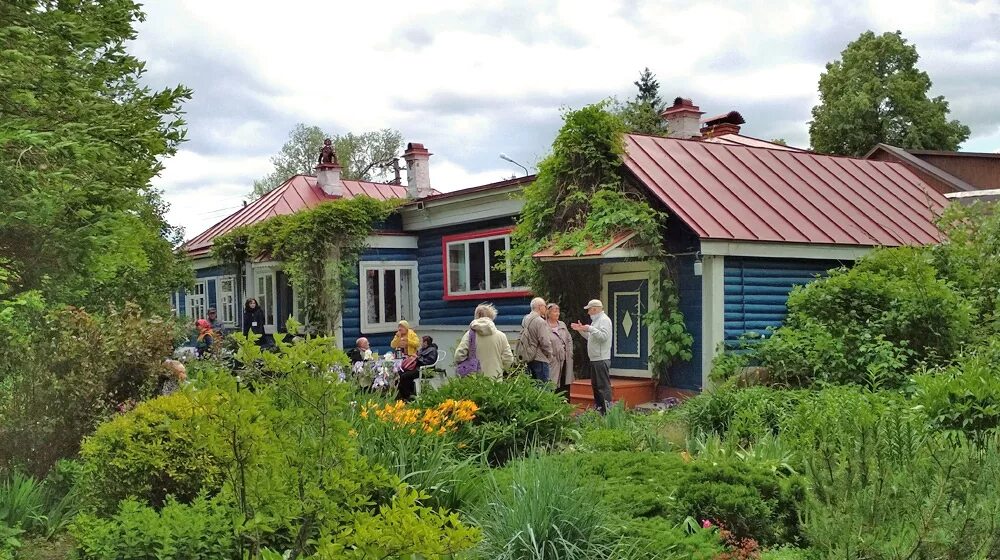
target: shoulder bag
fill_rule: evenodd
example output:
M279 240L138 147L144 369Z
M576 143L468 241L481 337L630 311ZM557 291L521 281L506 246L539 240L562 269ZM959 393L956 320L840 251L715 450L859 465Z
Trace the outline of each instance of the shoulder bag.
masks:
M476 335L475 330L470 329L469 334L469 347L468 356L456 365L456 372L459 376L464 377L477 372L481 371L481 366L476 353Z

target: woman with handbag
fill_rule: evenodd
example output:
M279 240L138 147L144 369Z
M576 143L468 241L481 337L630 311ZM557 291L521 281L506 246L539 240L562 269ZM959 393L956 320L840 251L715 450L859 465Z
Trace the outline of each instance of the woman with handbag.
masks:
M480 304L475 311L475 318L470 324L470 328L464 335L455 353L456 365L456 372L461 375L477 372L495 379L502 378L504 370L514 362L514 356L505 333L498 330L494 323L497 313L495 307L490 304Z
M412 400L416 393L415 379L419 376L420 367L432 366L437 362L438 356L438 347L430 336L423 336L421 348L417 355L408 357L402 362L397 386L398 390L397 399L407 401Z

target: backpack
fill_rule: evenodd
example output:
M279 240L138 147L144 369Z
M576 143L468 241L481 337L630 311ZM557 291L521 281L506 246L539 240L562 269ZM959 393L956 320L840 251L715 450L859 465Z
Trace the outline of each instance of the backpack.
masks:
M481 366L476 353L476 334L474 329L469 329L469 352L467 358L456 365L456 373L461 377L465 377L473 373L481 371Z

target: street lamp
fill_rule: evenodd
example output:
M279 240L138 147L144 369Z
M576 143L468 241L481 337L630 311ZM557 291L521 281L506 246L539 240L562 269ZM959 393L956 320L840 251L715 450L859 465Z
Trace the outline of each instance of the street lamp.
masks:
M526 176L529 174L527 168L521 164L512 159L504 153L500 153L499 158L514 164L520 167L524 170Z

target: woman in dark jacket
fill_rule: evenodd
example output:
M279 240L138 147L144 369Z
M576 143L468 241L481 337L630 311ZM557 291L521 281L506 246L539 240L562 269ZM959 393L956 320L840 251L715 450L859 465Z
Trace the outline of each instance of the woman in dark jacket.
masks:
M412 370L404 371L399 374L398 389L398 394L397 398L400 400L409 401L414 398L416 391L415 380L419 375L419 367L430 366L436 363L438 358L438 347L430 336L424 336L422 339L422 345L416 356L416 365Z
M263 344L265 316L263 311L255 298L249 298L246 302L243 315L242 331L245 337L251 331L261 337L257 342L258 345Z

